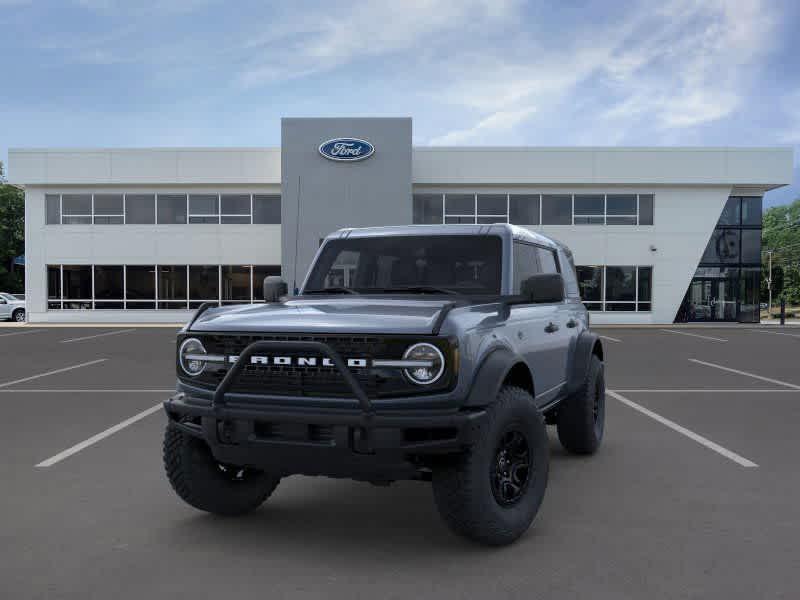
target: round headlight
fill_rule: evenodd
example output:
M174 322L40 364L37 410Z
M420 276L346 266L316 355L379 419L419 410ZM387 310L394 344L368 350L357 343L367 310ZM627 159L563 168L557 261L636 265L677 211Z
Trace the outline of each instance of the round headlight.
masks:
M444 371L445 365L444 357L439 349L435 345L423 342L412 345L405 352L403 356L403 360L416 361L427 364L422 364L404 369L405 375L413 382L420 385L426 385L431 384L438 380L442 375Z
M200 375L203 371L206 365L204 358L207 354L205 349L201 342L195 338L188 338L182 342L179 351L179 362L184 372L193 377Z

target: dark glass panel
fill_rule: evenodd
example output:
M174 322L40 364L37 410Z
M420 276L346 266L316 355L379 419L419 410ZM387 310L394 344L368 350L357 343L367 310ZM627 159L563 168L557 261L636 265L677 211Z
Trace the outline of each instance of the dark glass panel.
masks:
M469 216L456 217L452 217L448 216L449 217L445 217L445 224L475 224L475 217Z
M158 292L159 300L186 300L187 296L187 267L184 265L173 266L159 265Z
M253 198L253 224L281 224L281 195L262 195L256 194Z
M478 215L506 215L508 211L508 202L506 194L477 194L477 207Z
M126 216L125 220L126 224L155 224L155 196L152 194L127 194L125 198L125 210Z
M47 268L48 294L48 299L61 299L61 282L60 267L57 265L48 265Z
M63 265L63 284L64 298L73 300L88 299L92 298L91 273L91 266L87 265Z
M97 310L120 310L124 309L125 304L121 301L116 302L110 301L96 301L94 304L94 308Z
M729 197L725 205L718 221L718 225L740 225L740 197Z
M572 197L569 195L542 195L542 224L548 225L553 224L564 224L568 225L572 223Z
M654 221L654 194L639 194L639 225L653 225Z
M761 229L752 230L744 229L741 232L741 263L760 264L761 260Z
M246 216L222 216L220 219L222 224L250 224L250 215Z
M94 279L95 299L108 300L123 300L123 266L94 265Z
M606 302L613 301L631 301L635 300L635 267L631 266L606 266ZM606 310L608 310L608 304Z
M762 197L744 197L742 200L741 211L742 221L742 225L747 226L762 226Z
M250 194L223 194L221 197L221 213L229 215L247 215L249 219L250 211Z
M200 300L216 300L219 296L219 280L218 267L214 265L189 265L189 288L190 298Z
M760 267L741 268L740 284L739 307L739 322L759 322L760 318L760 287L761 271Z
M194 194L189 196L189 211L190 215L215 215L219 214L219 197L215 194Z
M147 300L155 298L155 267L152 265L136 266L126 266L126 298L130 300Z
M529 194L525 195L522 194L518 195L511 195L509 201L509 222L514 224L525 225L539 225L540 213L540 196L537 194Z
M605 200L603 195L591 194L585 195L574 195L574 215L598 215L602 216L604 213Z
M602 274L603 268L600 266L577 266L576 269L581 299L586 302L597 301L602 301Z
M636 311L636 303L614 303L606 302L605 307L605 311L609 312L610 311L618 312L629 311Z
M120 216L124 213L123 202L123 194L94 194L94 214L96 217L95 222L98 223L97 216L108 215L115 215Z
M513 267L514 271L513 278L513 293L518 295L521 291L523 282L527 279L536 274L541 272L537 250L535 246L518 242L515 242L513 248L514 253L513 260Z
M185 194L159 194L157 199L158 209L158 224L186 224L187 220L187 198Z
M609 225L636 225L636 216L606 216L606 223Z
M640 302L645 301L650 301L652 298L652 267L638 267L638 299Z
M471 194L446 194L445 199L445 213L449 215L471 215L475 214L475 197Z
M251 278L249 266L222 266L222 300L250 301L250 292Z
M45 196L46 206L46 224L60 224L60 196L57 194L48 194Z
M640 312L650 312L651 310L651 303L649 302L639 302L638 305L638 309L636 309Z
M718 229L713 232L705 251L701 259L702 263L739 263L740 234L740 230L736 229Z
M91 194L62 194L62 207L63 215L92 215L92 199Z
M637 211L637 202L636 195L632 194L608 194L606 202L607 202L606 215L636 215Z
M268 276L279 276L281 273L281 269L279 265L253 265L253 296L255 301L264 301L263 290L263 280ZM289 288L289 293L292 294L293 290Z

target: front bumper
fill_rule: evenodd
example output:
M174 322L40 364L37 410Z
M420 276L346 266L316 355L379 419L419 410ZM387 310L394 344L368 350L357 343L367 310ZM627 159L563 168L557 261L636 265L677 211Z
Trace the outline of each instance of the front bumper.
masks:
M420 477L426 467L426 457L459 452L472 443L474 431L487 414L482 410L467 411L451 408L424 409L404 407L408 399L399 398L376 408L350 373L339 355L326 344L318 342L293 342L264 341L253 343L244 350L211 397L179 392L163 404L171 423L188 434L203 439L219 462L240 466L251 466L286 475L294 474L321 475L378 481ZM328 354L354 393L348 408L281 403L281 398L266 396L246 400L227 392L243 366L255 351L289 345Z

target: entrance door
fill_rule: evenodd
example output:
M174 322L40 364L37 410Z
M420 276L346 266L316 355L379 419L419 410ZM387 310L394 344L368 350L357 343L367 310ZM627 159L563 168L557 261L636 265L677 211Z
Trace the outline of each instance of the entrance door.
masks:
M737 321L737 292L735 279L722 279L694 278L691 283L686 300L688 304L685 308L687 321Z

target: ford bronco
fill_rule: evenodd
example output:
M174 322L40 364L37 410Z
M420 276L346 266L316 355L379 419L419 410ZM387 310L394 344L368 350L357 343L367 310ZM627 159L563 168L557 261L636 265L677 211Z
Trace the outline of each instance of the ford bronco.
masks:
M592 454L600 447L604 428L604 368L601 341L590 331L588 315L580 299L571 251L556 241L510 224L486 225L422 225L339 230L325 238L297 295L287 298L287 284L275 276L264 280L265 305L202 306L179 334L176 360L177 390L164 404L168 419L163 450L167 477L178 495L191 506L216 514L237 515L255 510L271 495L282 478L295 474L351 478L383 485L403 478L432 482L433 496L443 519L455 532L482 543L497 545L513 542L528 529L543 500L549 469L547 424L555 425L560 442L570 453Z

